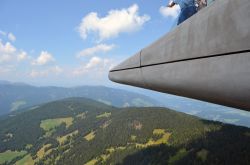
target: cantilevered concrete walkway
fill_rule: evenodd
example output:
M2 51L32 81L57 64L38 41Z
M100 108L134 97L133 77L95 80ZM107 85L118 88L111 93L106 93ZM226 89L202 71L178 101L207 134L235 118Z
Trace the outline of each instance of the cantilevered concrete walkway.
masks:
M154 90L181 96L197 99L250 111L250 0L218 0L183 23L175 29L152 44L142 50L110 71L109 76L110 80L120 83Z

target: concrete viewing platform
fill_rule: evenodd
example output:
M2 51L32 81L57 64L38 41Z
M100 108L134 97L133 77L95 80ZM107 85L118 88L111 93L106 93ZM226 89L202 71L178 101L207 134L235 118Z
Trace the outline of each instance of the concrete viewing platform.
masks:
M199 12L181 24L172 31L139 52L110 71L109 76L110 80L115 82L144 88L162 92L196 99L245 110L250 111L250 0L217 0L212 4Z

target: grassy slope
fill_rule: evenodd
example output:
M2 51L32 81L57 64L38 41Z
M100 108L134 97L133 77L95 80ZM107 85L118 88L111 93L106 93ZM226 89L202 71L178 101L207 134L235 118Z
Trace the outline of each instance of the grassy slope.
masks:
M119 109L91 100L80 98L75 98L50 103L28 112L21 113L17 116L9 118L0 122L0 152L4 152L8 150L16 151L20 151L24 150L28 152L26 156L19 159L18 164L24 164L26 160L30 164L34 164L34 161L39 164L82 164L86 163L105 164L115 163L128 164L132 162L136 164L209 164L247 164L250 160L249 156L250 148L250 129L201 120L191 116L162 108L135 108ZM40 127L43 121L50 121L48 130L52 129L56 130L49 136L45 138L46 130ZM51 121L58 121L58 119L67 119L69 118L73 119L68 126L66 121L51 125ZM6 135L14 135L5 142Z
M13 151L7 150L9 151L6 151L2 153L0 153L0 164L6 163L7 162L11 162L14 158L25 155L27 153L24 151L19 151L21 152L17 151Z

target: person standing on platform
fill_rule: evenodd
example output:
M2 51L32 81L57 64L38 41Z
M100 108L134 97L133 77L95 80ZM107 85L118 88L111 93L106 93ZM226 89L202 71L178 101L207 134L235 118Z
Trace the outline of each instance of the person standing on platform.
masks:
M168 7L172 8L173 6L178 5L180 6L181 10L178 20L177 25L179 25L180 24L193 15L197 12L197 7L195 5L195 0L171 0L168 5L167 7Z

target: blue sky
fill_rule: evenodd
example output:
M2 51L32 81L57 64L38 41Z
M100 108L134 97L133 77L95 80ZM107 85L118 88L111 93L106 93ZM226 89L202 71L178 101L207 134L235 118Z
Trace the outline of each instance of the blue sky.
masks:
M76 0L72 1L60 0L45 0L41 1L25 0L21 1L15 0L0 0L0 80L19 81L37 85L56 85L63 86L86 85L113 85L107 78L108 70L130 56L168 32L173 25L178 14L178 8L170 9L163 8L169 1L144 1L140 0L134 1L129 0L123 1L109 0L102 2L95 0Z
M168 32L175 24L179 9L178 6L172 9L168 9L164 7L169 1L163 1L125 0L121 1L113 0L100 1L94 0L76 0L72 1L60 0L0 0L0 80L7 80L15 82L23 82L35 85L75 86L88 85L103 85L122 88L135 91L146 94L166 103L168 107L199 116L199 114L204 117L208 114L207 118L217 120L225 121L223 110L227 112L234 112L234 116L228 117L228 120L238 121L249 127L249 123L243 123L243 116L246 121L249 119L249 113L215 105L174 96L144 90L116 84L108 80L108 72L111 67L118 64L153 42Z

